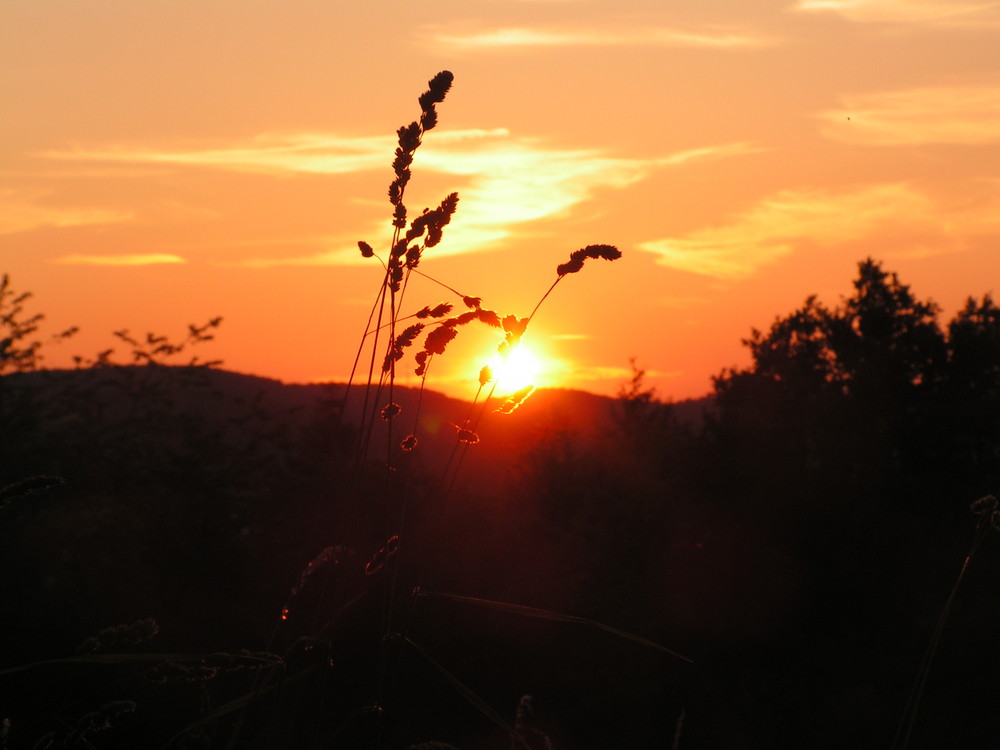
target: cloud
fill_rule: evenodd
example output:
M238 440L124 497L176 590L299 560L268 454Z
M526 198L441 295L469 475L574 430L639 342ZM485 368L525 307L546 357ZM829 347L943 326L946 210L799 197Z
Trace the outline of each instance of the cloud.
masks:
M415 169L462 179L460 208L448 230L447 241L434 251L438 256L468 252L494 246L511 235L517 225L558 216L589 200L601 189L620 189L640 181L659 168L676 167L700 160L727 158L762 150L750 143L729 143L687 150L648 160L613 156L601 150L561 148L533 138L514 137L506 129L439 131L416 154ZM50 158L71 160L158 163L272 174L341 174L362 170L377 169L388 172L388 163L395 146L395 138L341 137L333 134L281 135L260 136L235 147L181 151L119 148L49 153ZM361 262L355 241L360 237L330 237L316 243L315 253L277 259L259 258L238 262L245 267L269 267L277 265L323 265ZM371 226L368 242L384 234L385 222Z
M690 149L674 153L654 160L654 163L660 166L674 166L683 164L689 161L705 158L721 158L765 152L771 149L746 142L737 142L728 144Z
M680 270L734 281L751 276L761 268L789 255L804 244L835 245L865 237L890 225L910 226L934 221L935 207L927 196L906 184L883 184L863 187L852 191L837 193L822 191L782 191L735 218L729 224L697 230L684 236L641 243L639 249L656 254L659 263Z
M50 260L51 264L66 265L121 266L140 266L149 265L180 264L188 262L183 258L172 254L120 254L118 255L74 255L64 256Z
M646 177L657 165L657 161L612 157L597 150L548 148L528 139L511 139L504 137L489 139L473 148L423 148L418 155L418 169L463 178L466 183L460 189L459 208L446 233L447 240L433 250L435 257L460 254L495 246L511 235L517 225L557 216L590 199L599 189L621 189ZM361 262L355 239L345 239L337 247L299 258L250 260L245 265L260 267L279 265L324 265ZM383 235L385 223L381 222L369 228L368 240Z
M565 214L578 205L592 199L598 189L622 189L643 179L658 167L682 164L694 159L744 153L749 147L731 144L671 155L658 159L631 159L612 156L596 149L564 149L546 146L531 139L504 139L469 150L429 150L422 154L422 164L433 171L469 179L468 185L460 192L462 203L449 231L449 239L444 252L463 252L497 243L510 235L515 225Z
M132 219L132 213L111 209L88 207L45 206L39 202L46 194L42 192L17 191L12 189L0 189L0 235L24 232L46 227L62 228L80 226L118 223Z
M821 112L818 116L824 123L823 132L827 137L854 144L880 146L934 144L953 144L980 145L1000 142L1000 85L956 85L948 86L910 88L897 91L842 96L842 107Z
M469 151L437 151L430 149L420 155L422 166L436 172L468 178L469 182L461 191L459 209L448 228L446 241L434 249L435 257L461 254L495 247L514 233L516 225L558 216L591 199L598 190L624 188L645 178L656 168L682 165L697 159L723 158L761 150L749 144L730 144L683 151L656 159L644 160L611 157L598 150L567 150L544 147L529 138L515 141L506 141ZM296 264L335 264L361 262L355 243L348 241L346 249L291 260ZM380 226L372 228L373 236L382 231ZM284 264L279 259L266 265Z
M724 49L763 47L773 45L776 40L753 33L720 28L711 28L703 30L689 30L661 27L639 27L616 30L602 27L573 30L562 28L507 27L494 29L450 31L442 27L424 27L423 33L427 46L436 49L442 46L465 50L497 50L521 48L596 47L678 47Z
M800 11L836 13L848 21L863 23L883 23L964 26L971 28L982 28L983 24L1000 20L997 14L1000 2L961 2L957 0L800 0L792 9Z
M138 149L121 146L101 149L82 149L46 152L40 155L53 159L92 162L116 162L194 166L273 174L294 172L303 173L342 174L387 167L396 145L396 137L344 137L333 134L316 134L310 133L279 135L265 133L244 144L229 148L182 150L160 149ZM458 131L451 135L457 140L477 135L480 131Z

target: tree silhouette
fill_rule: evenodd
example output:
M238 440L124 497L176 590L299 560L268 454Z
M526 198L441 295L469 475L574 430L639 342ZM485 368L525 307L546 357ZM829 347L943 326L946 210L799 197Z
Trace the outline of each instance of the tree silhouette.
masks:
M989 296L971 299L946 327L940 324L938 305L919 296L870 257L860 263L851 294L830 308L811 296L799 309L776 319L767 331L753 330L745 342L753 360L748 367L726 369L715 380L715 407L704 438L713 469L702 485L709 497L727 498L730 522L742 529L764 528L771 549L778 550L800 577L796 610L782 620L784 664L801 687L782 704L788 713L808 715L810 703L836 700L837 684L844 684L844 665L860 664L850 689L885 695L897 689L889 675L914 670L929 636L927 624L954 583L944 571L964 551L971 525L969 500L995 491L1000 455L1000 311ZM975 658L955 648L934 686L959 714L958 696L976 693ZM970 641L982 644L971 623L990 616L993 600L982 595L963 621L948 624ZM896 711L891 702L856 707L853 720L878 728L885 710ZM933 729L951 741L967 729L957 720ZM887 666L881 675L869 668L876 662Z
M5 273L0 280L0 375L10 372L24 372L37 370L41 367L43 342L34 338L45 316L39 313L30 314L25 311L25 304L33 295L29 292L18 293L12 288L9 275ZM53 336L52 341L66 340L78 331L75 326Z
M908 391L909 387L932 383L941 374L940 369L946 357L945 338L937 323L938 306L931 301L923 302L915 299L908 286L900 283L896 274L884 272L879 264L870 258L859 264L859 277L854 283L855 295L846 301L845 309L837 318L830 343L841 366L841 377L847 381L849 390L857 397L886 397L891 394Z
M989 295L984 295L979 302L969 296L964 307L949 324L949 354L945 394L950 408L951 430L954 435L952 457L965 472L976 474L993 473L1000 462L1000 310Z
M714 381L717 409L712 426L718 447L737 472L775 493L797 500L826 492L841 494L849 488L871 494L928 495L954 482L954 471L995 458L999 434L995 426L1000 394L1000 313L988 296L978 303L971 299L945 332L938 323L939 307L931 300L921 300L893 273L885 271L880 263L870 258L860 262L853 294L831 309L810 296L801 308L775 321L767 333L754 329L744 342L753 357L749 368L724 370Z

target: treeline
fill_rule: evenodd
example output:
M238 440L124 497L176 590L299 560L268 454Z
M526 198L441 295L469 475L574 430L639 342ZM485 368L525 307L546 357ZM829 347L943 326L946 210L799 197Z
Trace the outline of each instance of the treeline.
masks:
M933 302L918 299L897 277L870 259L860 264L853 294L832 310L810 297L800 309L776 321L766 334L755 330L745 342L754 359L749 369L724 371L715 381L717 413L713 431L735 470L752 475L757 484L778 476L788 488L799 486L813 497L854 487L893 496L915 512L939 512L964 493L984 492L994 487L1000 450L1000 310L989 295L967 301L964 308L943 327L938 319L939 309Z

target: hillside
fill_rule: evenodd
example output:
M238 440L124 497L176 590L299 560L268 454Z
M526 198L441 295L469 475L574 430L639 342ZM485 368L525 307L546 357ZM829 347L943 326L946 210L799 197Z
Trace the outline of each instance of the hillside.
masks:
M14 440L15 444L43 437L51 448L16 462L14 449L0 465L0 484L13 482L29 473L65 474L64 463L76 456L68 444L77 441L95 445L113 442L112 436L127 434L134 445L164 441L180 454L194 449L177 441L196 426L213 431L212 444L246 451L252 441L258 450L278 450L284 440L299 440L321 423L352 433L367 419L374 429L371 445L381 447L388 431L377 413L388 400L388 394L353 385L349 398L344 384L285 384L276 380L213 368L159 367L120 367L14 373L0 380L0 394L12 404L11 425L19 421L33 433ZM475 420L483 445L466 458L478 471L504 471L504 463L516 460L541 435L553 430L574 435L582 441L621 417L619 400L570 389L538 389L513 415L495 413L505 399L495 397L485 408L444 396L438 392L396 387L392 399L403 408L393 427L399 438L412 431L420 438L420 459L428 469L441 468L453 448L458 427ZM697 429L710 401L703 399L667 405L674 419ZM101 472L114 473L113 467L90 466L91 479L102 479ZM167 423L178 429L169 436Z
M336 549L335 608L384 581L363 575L365 564L385 543L384 516L399 511L378 498L384 485L387 423L374 417L368 457L355 469L357 427L364 422L365 388L354 388L345 405L343 385L286 385L273 380L202 368L131 367L15 374L0 379L0 405L5 416L0 455L0 488L31 476L59 477L63 484L8 501L0 526L0 581L7 601L19 603L0 612L0 668L77 654L87 640L112 626L154 619L160 631L150 644L119 643L118 651L201 653L269 650L284 655L328 617L314 583L303 578L310 560ZM401 574L401 593L408 585L595 614L585 592L589 554L563 535L573 527L534 499L546 462L600 454L613 436L626 433L629 419L618 400L570 390L539 391L511 415L496 414L497 401L477 420L478 445L456 443L457 427L466 425L471 405L430 392L396 389L392 399L403 408L393 423L392 462L408 460L407 563ZM54 704L74 704L81 691L100 700L117 699L116 683L84 669L53 685L52 666L16 676L20 698L2 709L15 717L33 717L37 740ZM444 636L452 656L486 656L468 637L481 627L486 641L501 649L510 620L484 621L476 612L452 611L450 625L438 624L424 634L425 644ZM168 708L188 690L182 679L158 690L130 686L144 704L131 736L160 737L198 715L179 721ZM354 634L333 642L334 648L361 653L378 630L374 600L334 620ZM565 632L545 628L528 637L542 640L506 664L525 670L541 648L561 650ZM417 424L418 449L404 457L395 446ZM482 675L496 682L487 694L511 683L484 665ZM577 690L562 684L578 671L568 667L554 676L566 695ZM694 423L703 403L676 407ZM435 681L437 699L453 703L455 695ZM442 601L425 625L455 607ZM348 673L367 680L369 667L358 664ZM369 394L376 415L387 397ZM478 724L475 713L458 721L457 727ZM427 692L426 674L418 678L418 692ZM599 476L622 481L594 464ZM287 624L277 617L284 608L291 608ZM572 502L584 503L584 495L565 495Z
M87 713L123 700L136 702L101 738L101 747L155 747L182 730L188 746L259 748L315 746L316 739L357 748L372 738L374 705L386 708L385 747L407 749L435 739L465 750L511 745L493 716L512 722L523 694L534 695L538 731L557 748L669 747L682 723L684 747L801 747L888 746L976 526L966 491L983 476L952 477L929 465L924 479L887 464L881 476L862 473L833 451L798 463L796 443L773 440L786 423L749 418L739 440L718 428L716 406L706 401L667 405L560 390L539 391L511 415L470 411L470 405L435 393L395 389L400 412L390 425L378 416L388 397L337 385L294 385L230 372L192 368L141 367L27 373L0 377L0 488L30 476L58 477L61 483L0 502L0 674L0 713L11 717L13 746L31 746L50 733L64 745ZM978 555L962 583L930 682L922 747L940 746L943 737L970 748L991 746L992 724L974 721L994 695L988 664L1000 663L993 632L1000 610L995 594L999 549L980 513ZM479 442L468 446L455 438L474 421ZM399 443L412 429L420 439L416 451L401 451ZM379 665L388 657L397 664L390 684ZM368 434L368 455L358 458L358 437Z

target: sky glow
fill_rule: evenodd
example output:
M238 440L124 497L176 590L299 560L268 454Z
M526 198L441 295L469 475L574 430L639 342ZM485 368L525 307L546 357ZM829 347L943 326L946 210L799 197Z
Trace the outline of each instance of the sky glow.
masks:
M528 315L571 251L593 243L614 244L624 257L564 279L533 320L529 338L551 384L613 395L629 379L632 356L664 398L702 396L720 369L747 361L739 340L815 294L830 305L849 292L858 261L872 255L951 316L969 294L997 293L1000 259L1000 3L957 0L718 0L660 7L635 0L440 0L349 8L319 0L218 0L212 3L13 0L0 4L0 98L16 105L0 125L0 268L58 331L77 324L82 332L46 360L56 367L115 345L111 332L121 328L170 334L218 315L225 319L208 355L231 369L297 382L346 378L382 275L378 261L359 256L359 239L385 254L391 233L388 188L396 129L419 115L416 99L439 69L453 70L456 81L415 159L407 200L412 216L456 190L459 208L440 245L426 252L420 271L503 314ZM475 393L482 353L496 347L490 332L463 333L435 365L429 386L463 398ZM407 295L414 306L460 300L434 280L420 278Z

